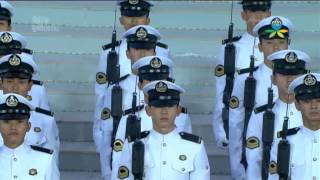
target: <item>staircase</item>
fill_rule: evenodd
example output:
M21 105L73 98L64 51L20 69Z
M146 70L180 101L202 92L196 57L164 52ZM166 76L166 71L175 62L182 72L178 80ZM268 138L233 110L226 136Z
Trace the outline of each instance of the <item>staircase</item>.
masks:
M41 79L45 80L51 107L55 114L60 130L61 147L60 160L60 167L62 180L96 180L100 179L99 157L95 150L92 139L92 130L93 114L95 102L94 91L95 74L102 45L110 42L114 15L115 1L24 1L11 2L16 9L16 13L13 19L13 29L26 37L28 42L28 47L35 51L35 60L40 65ZM161 41L169 45L172 57L175 64L174 72L176 83L185 88L186 92L183 96L183 104L188 108L192 121L194 133L204 137L212 171L212 178L220 180L230 179L227 152L217 148L213 137L211 121L215 91L214 68L221 41L227 36L227 27L229 23L230 2L222 1L156 1L151 13L151 25L158 29L163 37ZM287 17L292 20L295 26L295 32L292 37L291 48L302 50L308 53L314 61L311 70L320 72L320 50L318 45L320 38L320 3L316 1L274 1L273 14ZM234 15L235 35L241 34L245 28L240 16L241 6L235 3ZM123 31L117 20L117 34L119 39Z

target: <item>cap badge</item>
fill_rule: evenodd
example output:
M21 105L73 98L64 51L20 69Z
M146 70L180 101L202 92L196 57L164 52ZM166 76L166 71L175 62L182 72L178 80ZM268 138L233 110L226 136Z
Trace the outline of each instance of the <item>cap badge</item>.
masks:
M37 175L37 170L35 169L30 169L29 171L29 175L32 175L33 176Z
M12 35L6 32L4 33L0 36L0 41L3 43L8 43L12 42L13 38Z
M139 0L129 0L129 4L134 5L138 4L139 2Z
M297 59L297 54L294 52L290 52L286 54L285 58L286 62L290 63L294 63L297 62L298 58Z
M15 96L11 95L6 99L6 105L10 107L16 107L17 106L19 102L17 98Z
M161 93L167 92L168 89L167 84L166 84L163 82L158 82L155 87L156 88L156 92L160 92Z
M9 59L9 64L12 66L16 66L20 65L21 61L21 58L20 57L16 55L12 55Z
M277 18L272 19L271 24L272 29L266 29L265 31L266 33L270 33L269 36L269 38L273 38L276 34L277 35L281 38L284 38L284 34L282 33L286 33L289 31L286 29L281 29L282 27L282 22L280 18L276 17Z
M304 84L307 86L311 86L315 85L317 81L316 77L311 74L308 74L304 79Z
M142 39L146 38L148 33L147 32L145 28L141 27L136 31L136 37L140 38L138 39Z
M160 68L162 64L162 61L158 58L156 57L152 59L150 63L150 66L153 68Z

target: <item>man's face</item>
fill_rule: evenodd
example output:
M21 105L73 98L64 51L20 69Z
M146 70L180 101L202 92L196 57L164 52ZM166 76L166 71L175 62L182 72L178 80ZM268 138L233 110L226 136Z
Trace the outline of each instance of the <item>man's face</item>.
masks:
M148 15L143 15L145 16L138 17L134 17L122 16L119 18L120 24L124 27L125 31L126 31L135 26L140 25L149 25L150 21L149 17L146 16Z
M0 120L0 132L3 138L4 142L5 145L11 148L15 148L22 144L26 133L27 132L30 130L31 125L26 118L22 120Z
M279 92L279 96L283 96L281 97L286 98L288 97L288 88L290 84L293 80L302 75L285 75L278 73L274 73L272 76L272 78L273 84L277 86Z
M7 20L0 20L0 31L11 31L11 27L8 22Z
M131 62L131 66L133 64L140 59L147 56L151 56L155 55L155 50L151 48L152 49L137 49L130 47L131 48L127 49L126 53L129 60L130 58Z
M20 95L26 97L32 86L32 81L28 79L12 78L2 78L2 87L4 94L11 93L15 93Z
M156 131L161 133L164 134L171 132L175 127L175 121L176 115L177 117L179 113L179 109L177 105L173 105L175 106L167 107L160 107L148 106L146 110L148 115L151 116L153 124L153 127Z
M251 34L252 34L253 29L257 23L258 24L262 19L269 17L271 14L270 10L266 11L256 11L244 10L246 11L242 11L241 14L242 19L246 22L247 27L247 31Z
M315 98L317 99L305 100L297 100L296 102L296 106L299 111L301 111L304 123L307 127L311 129L313 129L312 127L308 127L308 126L312 125L312 126L316 125L316 127L320 127L320 98Z
M282 50L287 50L288 48L288 39L262 39L260 43L259 44L259 49L264 55L264 59L266 60L268 56L274 53L275 52Z

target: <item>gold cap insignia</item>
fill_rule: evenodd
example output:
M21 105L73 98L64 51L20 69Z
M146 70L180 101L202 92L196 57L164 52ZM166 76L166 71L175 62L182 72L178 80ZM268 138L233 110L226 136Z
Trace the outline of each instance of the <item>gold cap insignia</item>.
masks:
M129 171L127 167L125 166L120 166L118 170L118 178L123 179L128 177L129 175Z
M105 73L99 72L96 74L96 82L99 84L103 84L107 83L107 78Z
M271 23L272 29L276 30L276 31L280 30L282 26L282 22L280 18L276 17L277 18L272 19Z
M298 58L296 53L294 52L289 52L287 55L286 53L285 60L290 63L293 63L297 62Z
M3 43L8 43L12 42L13 38L12 35L6 32L4 33L0 36L0 41Z
M120 139L116 139L113 145L113 150L117 152L122 151L123 147L123 143Z
M139 0L129 0L129 4L134 5L138 4L139 2Z
M311 86L315 85L317 81L316 77L311 74L308 74L304 79L304 84L307 86Z
M10 107L16 107L17 106L19 102L17 98L15 96L11 95L6 99L6 105Z
M150 66L153 68L160 68L162 64L162 61L158 58L156 57L152 59L150 63Z
M42 131L43 130L39 127L34 127L34 132L37 132L38 133Z
M179 158L179 160L183 161L187 160L187 156L185 155L180 155Z
M254 137L249 137L246 142L246 147L250 149L254 149L260 146L260 142L258 138L253 136Z
M222 65L217 65L215 68L215 76L219 77L224 75L225 73L224 66Z
M12 55L9 59L9 64L12 66L16 66L20 65L21 61L21 58L20 57L16 55Z
M31 95L27 95L26 98L27 100L31 101L32 100L32 96Z
M104 108L101 113L101 119L104 120L109 119L111 115L111 110L108 108Z
M138 39L143 39L147 37L147 33L148 34L146 29L144 27L140 27L136 32L136 37L140 38Z
M37 170L35 169L30 169L29 171L29 175L32 175L33 176L37 175Z
M235 96L233 96L230 98L229 105L232 109L240 107L239 106L239 99Z
M156 91L157 92L158 92L162 93L167 92L168 89L167 84L166 84L163 82L158 82L155 87Z
M271 161L269 165L269 172L270 174L274 174L277 173L277 163L275 161Z

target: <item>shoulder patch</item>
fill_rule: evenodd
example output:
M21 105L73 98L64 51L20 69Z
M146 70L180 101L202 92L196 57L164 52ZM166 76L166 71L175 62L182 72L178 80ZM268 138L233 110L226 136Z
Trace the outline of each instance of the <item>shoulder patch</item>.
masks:
M118 170L118 177L119 179L123 179L129 177L129 169L125 166L120 166Z
M225 75L225 73L224 66L219 64L219 66L218 64L215 68L215 76L220 77L224 75Z
M160 42L158 42L157 41L156 46L162 47L160 48L168 49L168 45Z
M119 82L123 81L124 80L129 77L130 74L127 74L125 75L121 77L120 76Z
M43 81L36 80L32 80L33 82L33 84L41 86L43 85Z
M116 152L122 151L123 147L123 141L120 139L116 139L114 142L113 146L113 150Z
M141 132L140 138L141 137L142 138L146 138L150 133L150 131L145 131Z
M96 75L96 82L99 84L103 84L107 83L108 79L107 81L107 77L106 74L102 72L98 72Z
M102 46L102 49L105 50L110 49L112 47L112 43L108 43L110 44L106 44ZM114 45L119 46L121 43L121 39L120 41L116 41L116 44Z
M246 147L250 149L254 149L259 147L260 145L260 141L257 137L253 136L251 137L249 137L246 141Z
M102 120L106 120L110 118L111 116L111 110L108 108L104 108L101 112L101 118Z
M234 109L239 107L239 100L236 96L233 96L230 98L229 105L232 109Z
M254 108L255 115L256 114L258 114L267 110L268 106L268 104L267 104L260 106L256 108ZM272 108L275 104L273 101Z
M231 41L228 39L226 39L222 40L222 43L223 45L230 42L236 42L240 40L242 36L235 36L237 37L233 37L231 40Z
M132 108L125 110L123 114L123 115L127 115L132 113L133 112ZM135 112L136 111L137 112L142 110L144 106L145 105L139 105L141 106L136 106Z
M184 132L180 132L179 135L180 133L181 138L185 140L194 142L195 143L201 144L202 138L199 136L192 134Z
M34 150L37 151L43 152L49 154L53 154L53 150L45 148L38 146L31 145L30 147Z
M54 114L54 113L48 110L37 107L35 108L35 112L36 112L50 116L52 116L53 118Z
M28 101L32 101L32 96L31 95L27 95L26 98Z
M22 52L32 55L33 54L33 50L29 49L28 49L24 48L26 49L21 49Z
M269 172L270 174L274 174L277 173L277 163L275 161L271 161L269 164Z
M295 127L295 128L288 129L287 134L287 136L295 135L300 129L299 127ZM282 137L284 132L282 131L278 131L277 134L277 138L281 138Z
M187 108L185 107L180 106L181 108L181 113L187 114L188 112L187 113Z

